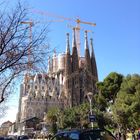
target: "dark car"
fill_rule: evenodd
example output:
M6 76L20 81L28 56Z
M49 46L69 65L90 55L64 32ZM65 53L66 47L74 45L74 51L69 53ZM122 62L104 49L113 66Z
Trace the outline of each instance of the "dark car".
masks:
M17 140L23 140L28 139L30 138L26 135L20 135L22 136L18 136Z
M54 137L53 136L51 140L115 140L115 137L111 134L112 133L104 129L91 129L89 130L78 130L64 131L57 133Z
M1 136L0 135L0 140L4 140L5 138Z
M4 138L6 139L3 140L17 140L13 137L8 137L10 136Z

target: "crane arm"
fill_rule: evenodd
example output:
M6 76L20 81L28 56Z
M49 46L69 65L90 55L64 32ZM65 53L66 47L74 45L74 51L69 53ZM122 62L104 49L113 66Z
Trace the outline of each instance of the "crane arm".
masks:
M32 11L33 13L37 13L43 15L52 17L61 19L69 21L74 21L78 24L83 23L84 24L88 24L92 26L96 26L96 23L87 22L83 21L82 22L79 18L75 20L71 18L68 18L58 15L44 11L40 11L40 10L33 9Z
M79 23L88 24L92 26L96 26L96 23L94 23L82 21L80 19L76 19L76 22Z
M31 27L33 24L33 22L31 21L21 21L21 24L29 24Z
M41 11L33 9L32 11L33 13L37 13L43 15L52 17L61 19L71 21L69 20L74 20L70 18L68 18L61 16L51 13L45 11Z

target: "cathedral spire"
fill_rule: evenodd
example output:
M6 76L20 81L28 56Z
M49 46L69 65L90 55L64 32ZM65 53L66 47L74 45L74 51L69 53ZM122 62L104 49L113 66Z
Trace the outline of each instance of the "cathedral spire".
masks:
M85 30L85 49L89 49L88 44L88 43L87 30L86 32Z
M66 49L65 64L65 79L64 83L65 87L65 91L64 92L63 91L61 95L65 94L63 93L65 92L66 97L70 97L68 98L70 101L71 93L71 86L69 85L72 85L71 81L72 83L71 79L72 67L71 57L70 50L69 39L69 35L67 32L66 36L67 34L66 45ZM72 103L69 101L68 105L69 105ZM60 75L60 78L63 78L61 76L63 75Z
M70 50L69 37L69 33L65 34L67 35L66 44L66 54L70 54Z
M91 37L90 41L91 53L91 65L92 73L95 77L97 80L98 82L98 76L97 69L95 56L93 46L93 39Z
M78 47L76 46L76 42L75 31L77 29L73 28L73 47Z
M93 39L91 37L90 42L91 53L91 57L95 58L95 56L93 46Z
M75 28L73 28L73 42L72 55L72 71L75 72L73 71L78 71L79 69L79 64L78 55L76 43L75 32Z
M66 52L65 65L65 75L70 75L71 73L71 58L70 51L69 38L69 33L65 34L67 35L66 44Z
M87 31L85 31L85 65L86 71L87 69L90 73L91 71L91 66L90 55L89 51L88 42Z
M53 52L53 57L56 57L56 49L54 49Z

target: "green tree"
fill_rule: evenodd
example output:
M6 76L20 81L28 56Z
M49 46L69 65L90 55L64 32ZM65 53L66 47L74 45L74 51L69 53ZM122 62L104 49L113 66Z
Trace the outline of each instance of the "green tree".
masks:
M102 111L106 111L107 103L107 99L105 98L101 92L97 93L99 94L95 94L93 98L94 98L93 101L94 99L93 103L94 101L94 108L95 106L97 110Z
M76 108L74 107L72 108L68 108L64 110L63 114L63 118L62 122L63 126L62 124L63 128L75 128L77 123L76 121L77 119Z
M115 99L118 91L119 91L123 78L123 75L119 74L115 72L111 72L103 81L104 82L98 82L97 84L97 88L100 93L101 91L101 93L105 98L106 99L109 101L115 102L114 101Z
M107 102L105 98L102 94L98 93L100 94L94 95L94 99L93 103L94 101L93 107L93 111L96 116L97 127L102 128L107 128L105 127L109 128L113 128L111 127L114 126L114 122L112 120L112 116L111 112L108 112L106 108L107 106Z
M136 128L140 127L140 75L135 74L133 75L129 75L125 78L124 79L122 83L120 91L118 92L117 97L113 106L112 106L114 118L117 123L125 130L128 128Z
M57 107L53 107L49 109L46 115L44 120L45 120L47 124L50 124L50 130L54 135L57 131L57 127L58 119L60 111L61 110Z
M70 108L66 108L61 114L60 120L61 124L61 126L63 129L68 128L77 128L86 127L84 128L88 127L89 123L89 118L88 120L89 114L89 105L88 103L85 103L81 104L81 105Z
M116 98L116 96L118 92L120 89L121 84L123 79L123 77L122 75L115 72L111 72L103 81L104 82L99 82L96 84L97 86L98 93L94 95L93 99L94 105L94 109L96 113L97 121L99 127L109 127L114 126L114 122L112 120L111 106L114 102Z
M79 116L80 127L84 128L82 127L87 128L88 128L89 124L89 103L85 103L81 104L81 105L77 107L77 113Z

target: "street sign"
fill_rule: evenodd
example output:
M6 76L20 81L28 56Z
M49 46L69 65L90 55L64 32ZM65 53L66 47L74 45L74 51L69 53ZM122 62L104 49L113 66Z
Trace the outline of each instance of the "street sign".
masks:
M96 120L96 116L94 115L89 115L89 118L90 122L95 122Z

